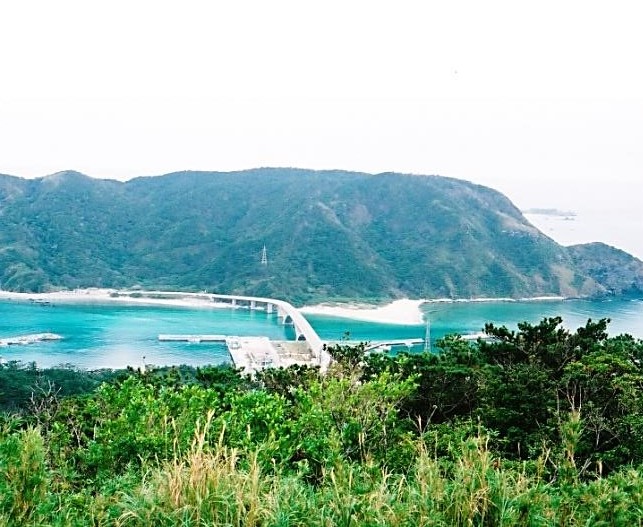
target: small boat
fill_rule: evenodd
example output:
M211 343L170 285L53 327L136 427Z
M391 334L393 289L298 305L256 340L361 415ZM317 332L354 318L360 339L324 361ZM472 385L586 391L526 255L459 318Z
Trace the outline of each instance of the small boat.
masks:
M31 302L38 305L45 307L52 307L55 305L50 302L50 301L43 299L33 299Z

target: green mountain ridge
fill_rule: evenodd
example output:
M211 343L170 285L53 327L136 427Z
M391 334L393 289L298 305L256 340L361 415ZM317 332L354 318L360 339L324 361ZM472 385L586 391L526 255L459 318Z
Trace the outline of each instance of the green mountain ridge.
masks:
M507 197L492 189L453 178L386 173L374 175L340 170L318 171L289 168L261 168L234 172L179 172L160 176L136 178L126 182L93 179L77 172L67 171L32 180L0 175L0 287L7 290L36 291L81 287L151 287L217 291L279 297L295 302L335 299L380 299L406 296L418 298L523 297L547 295L586 296L643 292L643 262L601 243L564 248L533 227ZM267 247L268 265L261 265L262 246Z

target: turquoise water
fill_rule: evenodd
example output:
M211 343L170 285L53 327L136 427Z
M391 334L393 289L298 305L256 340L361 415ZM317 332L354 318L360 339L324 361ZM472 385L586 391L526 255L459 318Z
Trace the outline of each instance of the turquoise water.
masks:
M5 360L35 361L40 367L68 364L86 368L138 366L143 363L160 365L177 364L217 364L229 361L227 350L223 344L205 343L198 344L159 342L157 338L160 333L176 333L246 335L263 335L276 340L294 339L292 328L280 324L275 314L237 309L194 309L159 307L108 305L80 305L58 304L51 307L28 303L5 301L0 303L0 338L36 333L49 332L60 334L63 340L0 348L0 355ZM432 340L450 333L474 333L480 331L487 321L514 327L521 320L536 322L546 316L561 315L570 329L583 325L587 319L611 318L610 334L629 333L638 338L643 338L643 301L620 299L607 301L514 302L429 304L424 305L425 316L429 317ZM424 338L426 326L380 324L323 316L306 315L309 321L323 339L338 340L348 331L352 340L371 340Z
M430 316L432 332L439 336L452 332L464 333L481 330L487 321L499 325L504 325L514 330L518 321L528 321L534 323L545 317L561 316L565 327L573 330L585 324L588 319L596 320L608 317L611 321L608 328L610 335L628 333L638 338L643 338L643 299L613 299L604 301L577 300L516 302L462 303L424 305L425 316Z

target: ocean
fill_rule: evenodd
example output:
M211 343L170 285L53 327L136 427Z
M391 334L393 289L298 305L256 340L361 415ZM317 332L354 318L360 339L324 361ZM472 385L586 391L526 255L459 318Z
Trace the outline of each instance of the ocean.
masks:
M215 334L245 336L265 336L277 340L294 339L292 328L280 324L275 314L249 310L219 308L201 309L155 306L65 304L41 305L27 302L1 301L0 306L0 338L49 332L61 335L63 340L0 347L0 356L7 361L35 362L40 368L66 364L88 369L135 367L145 364L163 365L182 364L199 365L229 362L228 352L223 344L166 342L158 342L158 335L164 333ZM643 339L643 299L612 299L603 301L577 300L517 302L464 302L423 304L425 318L430 321L430 336L432 341L451 333L471 334L481 331L487 321L514 329L519 321L537 322L544 317L560 315L569 330L584 325L587 319L611 318L610 335L626 333ZM397 325L368 322L318 315L305 315L323 340L339 340L347 334L351 340L367 341L374 340L424 338L427 325Z
M526 219L545 234L559 243L566 246L576 244L594 242L602 242L625 251L638 258L643 259L642 217L640 207L635 208L625 208L617 212L605 210L577 211L574 216L535 214L524 214Z

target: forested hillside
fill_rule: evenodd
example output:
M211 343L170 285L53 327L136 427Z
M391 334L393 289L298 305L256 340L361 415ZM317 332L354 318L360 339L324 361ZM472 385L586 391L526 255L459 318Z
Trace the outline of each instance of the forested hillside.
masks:
M314 171L294 169L258 169L229 173L184 172L123 182L93 179L75 172L64 172L33 180L0 175L0 288L8 290L33 291L94 286L174 288L274 296L297 302L337 298L388 298L397 296L466 298L475 296L520 297L551 294L569 296L642 291L643 262L605 246L600 252L562 247L533 227L506 197L491 189L451 178L386 173L375 175L337 171ZM614 260L616 268L627 264L628 276L606 272L604 263ZM268 265L261 265L262 246L266 245Z

